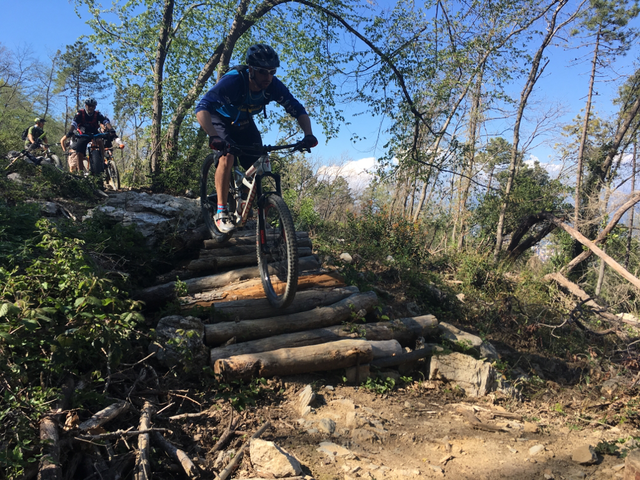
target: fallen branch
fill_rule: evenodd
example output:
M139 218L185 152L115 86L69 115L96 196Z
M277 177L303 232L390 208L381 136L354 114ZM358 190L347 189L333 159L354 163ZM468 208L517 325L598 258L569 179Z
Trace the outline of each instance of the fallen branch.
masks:
M404 353L390 357L382 358L371 361L370 365L379 368L384 368L401 365L409 362L416 361L431 355L435 351L443 348L434 344L425 344L423 348L417 349L407 353Z
M189 478L197 478L199 474L198 470L185 452L175 447L156 431L153 434L154 441L156 441L171 458L179 462L185 472Z
M267 421L263 426L242 445L238 451L236 455L230 462L224 470L217 476L216 475L216 480L226 480L235 468L239 462L242 458L245 450L249 446L252 439L259 438L270 425L270 422Z
M230 416L229 423L225 431L221 436L216 444L210 449L209 454L213 453L221 449L226 443L234 433L236 428L237 424L234 417L234 410L232 407L230 410Z
M150 440L149 433L144 433L139 435L138 440L138 444L139 454L136 461L136 467L135 480L147 480L152 478L151 464L150 459ZM153 413L153 408L150 402L145 401L139 423L139 430L147 432L151 425L151 417Z
M78 435L73 438L86 441L105 440L111 439L126 438L136 436L143 434L155 432L162 432L166 433L173 434L172 430L164 428L149 428L145 430L118 430L114 432L101 434L89 435Z
M78 428L82 431L87 431L100 426L115 418L120 414L128 410L129 406L129 403L123 401L111 405L93 415L90 419L80 424Z

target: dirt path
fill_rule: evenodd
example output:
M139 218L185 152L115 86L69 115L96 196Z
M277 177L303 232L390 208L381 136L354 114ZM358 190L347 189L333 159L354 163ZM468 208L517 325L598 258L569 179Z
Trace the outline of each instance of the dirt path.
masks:
M296 457L303 466L304 473L318 480L340 479L351 480L441 478L478 480L511 479L525 480L544 479L622 479L624 459L614 455L598 455L598 460L592 465L580 464L572 458L580 448L613 445L625 438L628 443L616 445L634 448L638 430L630 425L612 427L598 422L578 421L576 414L569 406L562 412L550 409L548 402L521 402L494 396L477 399L457 397L444 385L427 382L414 382L382 396L364 388L343 385L339 377L329 380L306 376L287 379L279 385L285 392L268 405L245 411L242 430L249 435L269 418L272 428L261 437L274 442ZM311 380L317 393L310 412L301 418L297 394ZM246 458L232 478L249 478L258 476ZM473 427L469 415L473 415L486 427L504 431L486 431ZM210 472L215 459L209 458L203 466ZM572 398L572 392L565 391L554 398ZM579 399L573 394L574 401L585 405L586 397ZM219 429L229 423L221 417ZM604 402L603 410L616 403Z

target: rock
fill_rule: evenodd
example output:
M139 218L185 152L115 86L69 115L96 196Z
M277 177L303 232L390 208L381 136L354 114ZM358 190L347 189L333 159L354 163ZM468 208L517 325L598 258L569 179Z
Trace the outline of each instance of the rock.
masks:
M369 363L364 365L349 367L345 369L345 374L348 384L360 384L367 380L370 376L370 367Z
M298 403L298 409L301 416L304 416L310 412L311 410L310 404L315 400L315 394L312 389L311 385L306 385L300 392L298 395L299 398Z
M496 379L497 375L495 369L487 362L479 361L470 356L459 353L454 353L447 355L436 356L431 359L429 380L442 380L454 383L463 389L468 396L476 397L485 395L495 390L498 385Z
M539 454L540 453L545 451L545 446L540 444L536 445L535 445L529 448L529 455L534 456Z
M640 477L640 450L636 449L629 452L625 460L624 480L634 480Z
M293 476L298 476L302 474L302 469L298 460L273 442L263 440L258 438L251 440L250 449L250 459L256 469L261 476L271 476L277 478L281 478Z
M438 325L438 329L442 337L453 345L458 347L458 349L465 350L473 349L478 353L483 342L481 338L475 335L465 332L450 324L445 322L440 322Z
M327 418L323 418L318 421L317 426L318 430L323 433L329 434L330 435L334 433L335 432L336 424L332 419Z
M615 377L604 382L601 387L601 394L607 398L610 399L614 397L616 393L621 387L621 381Z
M378 439L375 433L371 431L366 429L359 428L352 430L351 437L354 442L362 444L369 442L372 443Z
M483 341L479 349L480 357L492 361L498 360L500 358L498 353L494 346L488 341Z
M386 261L391 264L395 263L395 260L393 256L389 255L386 257Z
M151 194L128 191L130 192L118 192L109 196L105 204L89 211L83 220L91 217L97 213L102 213L116 223L121 223L125 226L133 225L147 239L147 243L151 246L156 245L163 236L179 231L194 228L201 222L201 210L199 199L191 199L163 194Z
M338 445L332 442L321 442L317 451L328 455L331 457L347 457L353 454L352 452L346 448Z
M350 254L345 252L340 255L340 260L348 264L349 264L353 263L353 259L351 255Z
M23 182L22 176L19 173L15 172L8 175L7 174L7 179L16 183L22 184Z
M204 344L204 325L201 320L195 317L184 317L177 315L161 318L156 327L156 341L149 345L150 354L156 352L156 359L168 368L178 365L184 366L186 370L197 369L208 364L210 350Z
M411 316L416 317L421 315L421 312L419 308L415 302L410 302L405 305L405 306L407 310Z
M572 456L572 460L577 463L582 464L591 464L596 463L598 459L597 455L593 446L589 445L584 445L574 450Z
M524 432L527 433L536 433L540 430L537 424L531 422L525 421L524 424Z

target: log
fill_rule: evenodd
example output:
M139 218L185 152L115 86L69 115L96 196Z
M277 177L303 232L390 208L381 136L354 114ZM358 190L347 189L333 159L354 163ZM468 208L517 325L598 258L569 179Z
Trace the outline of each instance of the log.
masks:
M596 303L588 293L583 290L576 284L572 282L559 273L546 274L544 279L548 281L552 280L568 290L572 294L581 300L584 305L590 308L594 312L617 326L622 322L638 328L639 327L638 322L620 317L610 312L605 308ZM619 331L615 333L619 336ZM626 341L626 333L624 338Z
M260 279L252 279L233 284L217 289L199 293L193 295L188 297L181 297L181 303L186 310L194 305L198 305L204 307L208 307L231 301L241 300L258 299L265 297L264 290ZM339 275L334 272L323 274L306 274L299 277L298 282L298 292L310 289L345 287L344 281Z
M187 286L187 292L192 294L224 286L237 281L253 278L259 278L260 274L257 266L252 266L219 274L189 279L184 282ZM144 302L149 306L157 306L175 299L175 282L171 281L164 284L151 287L142 290L136 293L135 298ZM320 265L317 259L314 256L300 257L299 265L300 271L305 271L318 269Z
M256 243L254 240L252 243L244 245L228 246L226 247L220 246L220 248L205 248L200 250L199 257L217 256L220 257L241 255L253 253L255 257L256 251ZM299 248L312 248L312 241L308 238L299 238L297 243Z
M255 250L254 252L240 255L221 257L210 255L193 260L187 265L187 269L194 272L203 271L213 271L237 267L246 266L257 265L257 258ZM298 253L299 257L306 257L312 254L311 248L299 248Z
M620 220L624 213L640 201L640 192L632 192L631 198L616 211L607 225L598 235L596 239L593 242L594 244L601 243L605 240L607 236L614 228ZM562 268L561 272L565 275L572 271L575 266L588 258L593 253L589 250L586 250L569 262L566 266Z
M359 364L369 363L373 358L373 350L372 343L365 340L339 340L339 341L317 345L293 348L287 348L254 354L241 355L215 361L214 372L226 379L284 376L345 368Z
M310 310L319 306L324 306L333 304L355 293L358 293L358 288L354 286L350 287L329 289L314 289L297 292L294 300L292 304L284 310L275 308L264 298L246 299L215 303L215 318L220 317L228 319L234 319L246 320L290 314ZM260 281L259 289L263 289ZM264 296L264 290L262 290L262 296Z
M255 245L256 243L254 230L247 232L237 232L229 239L225 242L220 243L213 239L205 240L204 245L205 249L216 249L242 245ZM309 235L308 232L296 232L296 236L299 242L305 239L309 239Z
M42 452L43 454L39 461L38 480L57 480L62 478L62 474L60 466L60 452L59 435L56 423L51 416L44 416L40 422L40 439L43 445Z
M372 340L376 341L385 340L397 340L401 346L414 346L417 339L436 331L438 322L432 314L420 317L405 318L390 322L381 322L369 324L361 324L353 326L345 325L338 325L312 330L273 336L210 349L210 363L212 367L218 359L247 354L264 352L274 350L321 344L348 338Z
M150 459L150 437L149 433L144 433L139 435L138 440L138 456L136 462L136 472L134 478L136 480L147 480L152 478L152 475ZM151 428L151 417L153 413L153 408L150 402L145 401L140 418L139 427L139 431L145 431Z
M235 336L237 342L253 340L270 336L332 326L337 325L350 318L353 312L357 312L363 309L369 312L377 302L377 295L373 292L358 293L330 306L317 308L311 311L304 312L265 319L251 320L245 320L237 322L227 322L209 325L205 325L205 344L212 346L223 344Z
M588 239L577 230L561 221L561 220L550 214L544 214L546 217L558 226L562 228L575 239L587 247L615 271L631 283L637 288L640 289L640 279L634 276L612 258L603 251L593 242Z

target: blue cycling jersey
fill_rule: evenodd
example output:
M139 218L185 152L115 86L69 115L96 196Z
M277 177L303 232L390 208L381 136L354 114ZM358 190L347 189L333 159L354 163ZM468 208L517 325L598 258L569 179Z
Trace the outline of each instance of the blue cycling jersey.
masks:
M206 94L199 102L196 107L196 113L203 110L207 110L212 114L216 112L223 116L231 119L234 123L251 117L262 110L269 102L275 101L284 107L288 114L297 119L299 116L307 113L305 109L293 96L288 89L275 75L270 85L264 90L253 92L249 89L247 68L243 73L234 69L225 74Z

